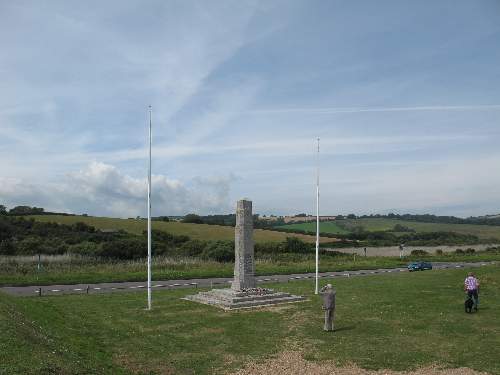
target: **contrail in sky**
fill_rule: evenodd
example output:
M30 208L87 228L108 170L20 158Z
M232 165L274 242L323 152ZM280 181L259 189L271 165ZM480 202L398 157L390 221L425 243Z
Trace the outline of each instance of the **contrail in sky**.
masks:
M342 107L334 108L336 107L328 108L293 108L253 110L246 112L251 114L293 113L327 114L346 113L382 112L394 112L417 111L442 111L465 110L496 110L500 109L500 105L475 105L453 106L425 106L403 107L348 107L340 108Z

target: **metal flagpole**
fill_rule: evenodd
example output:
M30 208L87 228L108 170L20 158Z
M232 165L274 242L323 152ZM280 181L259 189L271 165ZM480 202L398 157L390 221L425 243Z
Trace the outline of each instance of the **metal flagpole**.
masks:
M319 162L320 142L320 138L317 138L317 181L316 188L317 195L316 216L316 248L315 261L316 265L315 284L315 294L318 294L319 282L319 274L318 276L319 270Z
M148 219L148 245L147 268L147 273L148 281L147 279L148 301L148 310L151 310L151 159L152 137L152 108L150 104L149 109L149 156L148 179L148 205L147 209Z

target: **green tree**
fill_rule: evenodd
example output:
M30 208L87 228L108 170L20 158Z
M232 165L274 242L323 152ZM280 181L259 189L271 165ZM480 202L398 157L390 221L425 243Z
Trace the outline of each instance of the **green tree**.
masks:
M192 214L187 214L182 221L184 223L189 223L202 224L203 222L203 221L199 215L191 213Z

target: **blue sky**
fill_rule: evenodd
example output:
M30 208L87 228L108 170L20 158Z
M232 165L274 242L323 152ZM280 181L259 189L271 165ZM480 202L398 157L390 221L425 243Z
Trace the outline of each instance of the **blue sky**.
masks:
M0 202L10 207L21 204L35 205L61 211L125 217L145 214L147 151L147 105L153 105L153 214L229 213L241 196L253 199L255 210L262 214L314 213L315 205L315 138L321 137L321 205L323 214L405 212L466 216L500 212L500 9L498 0L464 1L103 1L0 1Z

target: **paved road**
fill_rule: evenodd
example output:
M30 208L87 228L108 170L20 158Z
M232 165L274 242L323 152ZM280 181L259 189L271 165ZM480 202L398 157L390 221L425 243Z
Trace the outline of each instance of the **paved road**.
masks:
M147 287L146 282L122 282L120 283L80 284L68 285L32 286L20 287L2 287L0 290L16 296L36 296L41 295L80 294L90 294L145 290ZM232 278L208 278L203 279L154 281L151 286L156 290L179 288L207 288L229 286ZM409 271L405 268L393 268L391 269L359 270L355 271L326 272L318 274L322 278L354 277L386 274L396 274ZM314 279L315 273L303 273L301 274L296 274L265 276L260 276L256 277L257 283L260 284L274 282L288 282L307 279ZM436 263L433 263L434 270L449 269L469 267L479 267L494 264L496 262L462 263Z

